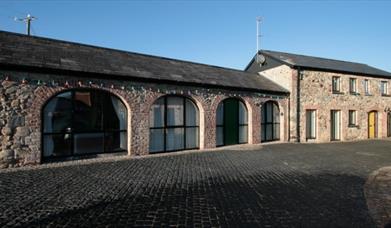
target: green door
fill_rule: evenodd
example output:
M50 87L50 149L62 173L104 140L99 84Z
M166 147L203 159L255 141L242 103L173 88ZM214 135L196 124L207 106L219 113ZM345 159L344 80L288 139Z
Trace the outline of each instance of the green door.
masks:
M238 111L239 105L238 100L234 99L228 99L224 101L224 144L226 145L230 145L237 144L238 142L239 134L238 136L239 131L238 126L239 128L238 121L239 120Z

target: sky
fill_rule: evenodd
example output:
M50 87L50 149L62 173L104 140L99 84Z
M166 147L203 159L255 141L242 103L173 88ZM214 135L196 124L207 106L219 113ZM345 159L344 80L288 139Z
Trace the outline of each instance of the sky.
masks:
M37 18L32 24L32 34L34 35L154 55L238 69L244 69L256 52L256 16L262 16L261 33L261 48L266 49L364 63L391 72L391 1L269 1L185 1L153 1L149 0L139 1L124 0L120 1L64 0L41 1L27 0L0 0L0 30L25 33L25 26L23 22L15 21L14 17L23 18L29 13Z

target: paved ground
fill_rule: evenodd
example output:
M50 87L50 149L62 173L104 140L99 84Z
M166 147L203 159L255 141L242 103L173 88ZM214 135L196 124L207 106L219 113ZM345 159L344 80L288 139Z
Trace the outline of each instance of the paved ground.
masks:
M391 168L390 166L384 167L372 173L367 180L365 187L365 194L367 202L368 208L372 217L378 226L379 227L386 227L391 228Z
M364 141L352 143L318 144L283 144L265 145L263 149L235 150L189 153L170 156L129 159L74 165L55 165L59 167L26 169L0 172L0 227L15 226L51 226L55 227L68 226L164 226L171 225L204 227L217 226L305 227L372 227L376 225L368 213L363 189L367 176L374 170L391 164L391 141Z

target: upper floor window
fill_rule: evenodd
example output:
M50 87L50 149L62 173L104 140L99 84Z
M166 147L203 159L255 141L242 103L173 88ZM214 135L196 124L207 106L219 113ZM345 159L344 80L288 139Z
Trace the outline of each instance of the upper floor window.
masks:
M380 87L381 91L381 95L388 95L388 82L386 81L381 81Z
M370 81L367 79L365 79L364 82L364 87L365 95L370 95Z
M355 78L350 78L349 83L349 89L351 94L356 94L357 92L357 79Z
M341 85L340 81L341 81L340 77L334 76L333 75L332 82L332 89L333 93L339 93L341 92L340 83Z

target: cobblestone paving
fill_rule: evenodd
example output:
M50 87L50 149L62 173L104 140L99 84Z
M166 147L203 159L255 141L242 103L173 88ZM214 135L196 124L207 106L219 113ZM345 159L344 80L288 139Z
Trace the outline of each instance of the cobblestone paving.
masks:
M321 144L281 144L265 145L262 149L210 151L139 159L128 159L73 165L66 164L50 168L34 168L0 172L0 227L9 227L13 226L28 227L48 226L53 227L151 226L183 226L206 227L216 226L231 227L243 226L248 227L374 227L375 225L368 212L363 189L367 176L374 170L391 164L391 141L382 141L378 140L349 143Z

